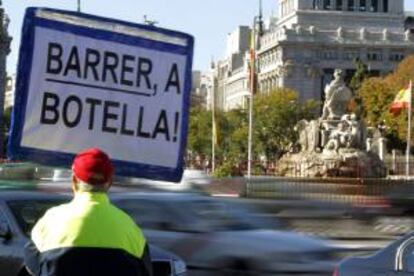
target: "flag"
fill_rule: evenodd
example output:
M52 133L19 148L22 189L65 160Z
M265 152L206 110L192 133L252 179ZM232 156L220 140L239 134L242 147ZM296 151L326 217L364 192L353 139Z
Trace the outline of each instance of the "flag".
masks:
M213 139L213 143L216 147L219 143L218 131L217 122L215 118L214 119L215 115L212 115L214 116L213 119L212 133Z
M398 115L404 109L408 109L410 106L412 95L411 97L412 89L412 84L411 80L408 86L409 87L403 88L403 89L399 91L390 107L390 112L394 114L394 115Z
M219 145L221 142L221 135L220 126L220 122L219 117L220 119L220 114L218 114L217 110L214 109L212 112L212 141L214 146L219 146Z
M255 33L252 29L252 31L250 35L250 40L249 59L249 78L250 86L251 88L254 84L255 85L256 78L255 61L255 54L256 56L255 49L255 42L256 36L255 38Z

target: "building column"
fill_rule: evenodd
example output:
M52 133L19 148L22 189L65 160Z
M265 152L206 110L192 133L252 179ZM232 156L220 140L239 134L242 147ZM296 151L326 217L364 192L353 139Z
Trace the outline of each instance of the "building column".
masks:
M342 10L345 11L349 10L348 9L348 0L343 0L342 6Z
M315 0L316 2L316 9L319 10L323 10L323 0Z
M360 0L355 0L354 3L354 10L356 11L360 11Z
M371 7L372 7L372 3L371 0L366 0L366 11L371 12L372 12Z
M330 7L331 5L331 10L334 10L332 11L336 10L337 2L336 0L331 0L331 4Z
M384 2L383 4L384 0L378 0L378 12L382 13L383 11L384 13Z

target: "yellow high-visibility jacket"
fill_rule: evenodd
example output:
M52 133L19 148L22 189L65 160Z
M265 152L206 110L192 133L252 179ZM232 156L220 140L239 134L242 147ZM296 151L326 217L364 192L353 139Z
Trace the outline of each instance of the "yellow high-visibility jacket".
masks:
M151 275L152 268L147 243L141 231L132 219L125 213L111 204L107 195L103 193L80 192L76 194L72 202L49 209L46 213L36 224L32 231L32 241L26 246L25 255L26 266L35 275L59 276L64 275L78 276L101 275L121 275L125 276L134 275Z

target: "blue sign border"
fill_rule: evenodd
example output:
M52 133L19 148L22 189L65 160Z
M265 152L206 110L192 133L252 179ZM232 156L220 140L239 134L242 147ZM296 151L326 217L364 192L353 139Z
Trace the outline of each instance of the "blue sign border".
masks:
M36 162L43 165L69 167L76 154L71 154L53 151L40 150L21 146L22 137L30 78L32 66L35 36L35 27L40 26L42 27L97 39L131 45L137 45L141 47L178 54L186 56L186 76L183 94L183 107L181 119L182 124L181 133L181 141L176 168L172 168L135 163L119 160L113 160L116 174L129 177L138 177L176 182L180 181L183 173L185 149L187 142L187 136L192 75L192 65L194 42L193 36L180 32L159 28L152 26L132 23L81 13L44 8L37 8L31 7L26 10L22 33L17 74L14 108L12 114L10 136L8 146L8 158L12 160ZM104 22L114 23L177 37L187 41L187 46L181 46L113 32L74 25L54 20L36 17L36 12L40 10L54 12Z

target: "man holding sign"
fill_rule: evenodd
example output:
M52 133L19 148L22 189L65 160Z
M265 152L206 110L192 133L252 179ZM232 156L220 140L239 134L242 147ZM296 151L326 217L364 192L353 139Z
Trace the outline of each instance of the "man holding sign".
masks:
M20 51L12 129L8 150L10 159L31 161L47 165L68 166L76 153L85 148L99 146L112 157L118 174L123 176L140 177L178 182L182 178L188 124L193 46L193 37L184 33L78 13L39 8L29 8L26 13Z

